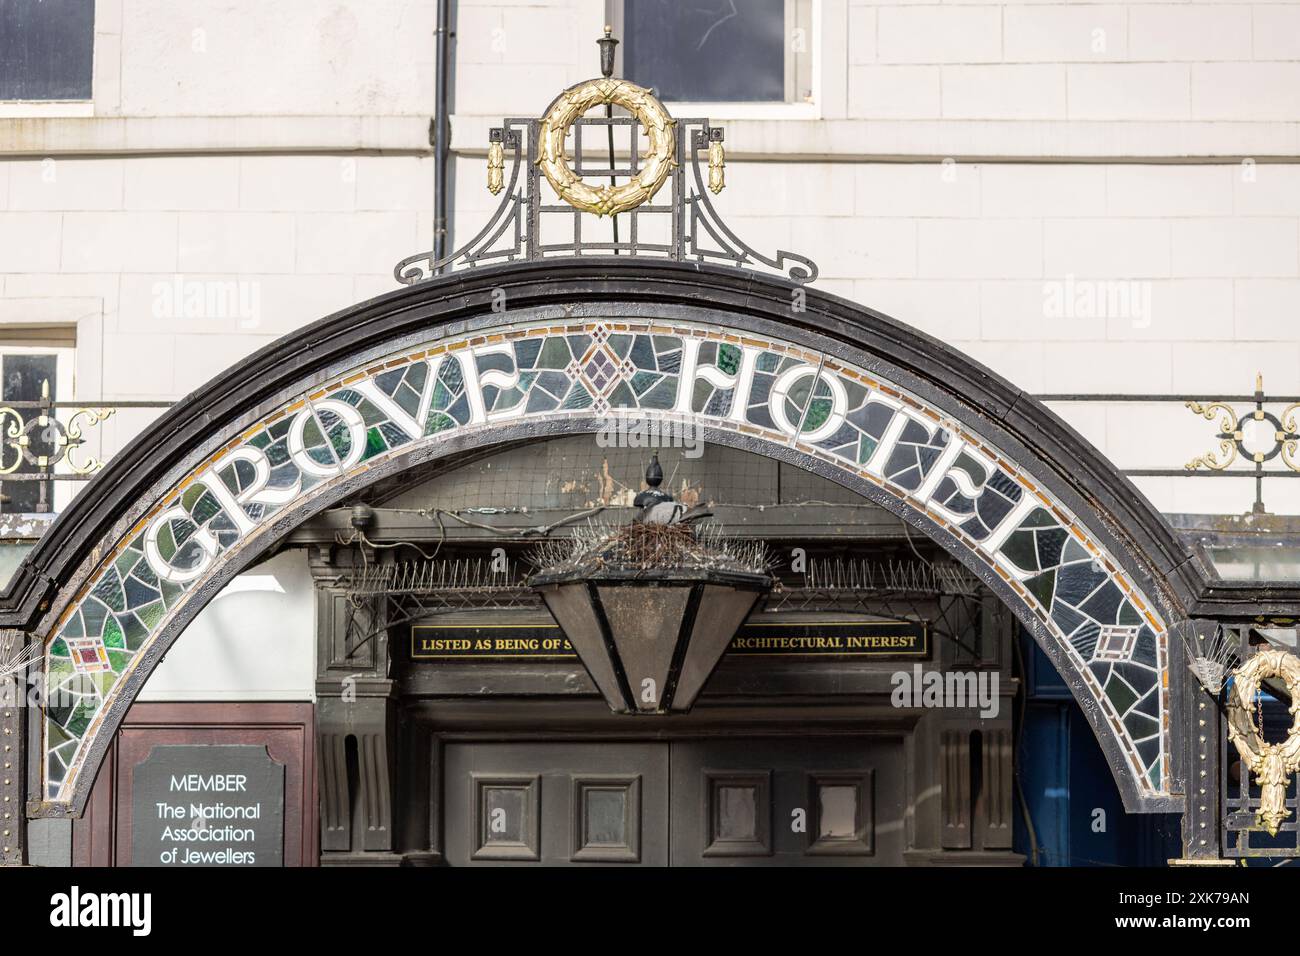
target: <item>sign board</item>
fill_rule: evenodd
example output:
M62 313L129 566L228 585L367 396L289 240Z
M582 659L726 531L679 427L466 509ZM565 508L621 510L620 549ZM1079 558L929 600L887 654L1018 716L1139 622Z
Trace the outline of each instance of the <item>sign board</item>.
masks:
M417 660L504 660L517 659L538 660L575 658L576 654L557 624L522 624L480 625L451 624L447 625L417 625L412 627L412 641L411 658Z
M134 768L132 790L132 866L239 866L282 867L284 851L285 766L273 761L264 745L160 745L153 748L148 757Z
M909 622L824 621L807 622L751 621L743 625L730 644L727 653L734 656L816 656L894 658L927 658L929 654L928 629L925 624Z
M744 624L728 647L727 655L744 656L901 658L924 659L930 655L927 625L909 622L819 621L790 622L764 621ZM415 660L525 660L529 661L571 659L577 656L557 624L546 624L454 625L416 625L411 628L411 657Z

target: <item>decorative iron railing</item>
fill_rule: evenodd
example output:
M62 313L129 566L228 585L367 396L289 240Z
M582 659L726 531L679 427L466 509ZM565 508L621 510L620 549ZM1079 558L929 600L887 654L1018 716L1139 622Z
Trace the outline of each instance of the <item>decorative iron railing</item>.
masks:
M53 482L85 482L103 467L107 456L95 453L90 433L122 408L166 408L172 403L139 401L96 402L51 400L47 381L40 399L0 403L0 513L23 513L48 514L54 510Z
M581 83L562 94L543 119L509 119L489 133L488 190L504 197L480 232L451 254L436 260L432 251L411 256L396 264L394 276L409 285L450 269L563 255L631 255L713 263L770 270L802 285L815 280L819 270L810 258L780 249L770 256L749 246L727 226L709 198L725 186L724 130L703 118L671 119L649 92L624 81L605 78ZM608 148L595 161L584 145L584 130L603 127ZM602 104L626 104L632 116L581 117L580 109ZM611 217L611 226L594 236L591 215ZM626 134L626 160L620 164L613 144ZM582 177L608 178L610 185L590 186ZM667 199L659 199L660 185L667 187ZM643 136L650 146L641 152Z

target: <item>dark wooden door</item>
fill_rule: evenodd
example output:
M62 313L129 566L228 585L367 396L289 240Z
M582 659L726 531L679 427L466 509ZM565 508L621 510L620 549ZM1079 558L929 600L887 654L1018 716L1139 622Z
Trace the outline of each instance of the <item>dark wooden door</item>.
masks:
M818 738L730 738L672 743L671 848L671 865L902 865L905 841L902 751L901 740L847 736Z
M668 745L664 743L453 743L446 746L445 836L448 862L453 865L600 864L664 866L668 860Z
M445 752L444 830L447 860L453 865L900 865L904 859L904 802L901 740L891 738L842 736L809 738L734 737L666 742L536 742L448 743Z

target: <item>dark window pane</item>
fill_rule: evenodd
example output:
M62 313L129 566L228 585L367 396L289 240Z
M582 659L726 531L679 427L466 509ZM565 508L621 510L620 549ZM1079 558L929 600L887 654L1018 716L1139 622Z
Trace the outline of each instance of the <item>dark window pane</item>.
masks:
M4 403L38 401L42 398L43 383L48 382L49 395L52 399L57 393L56 357L51 355L11 354L4 356L0 370L0 398ZM7 513L29 513L48 510L53 487L49 481L9 480L0 483L0 509ZM52 433L37 428L28 433L30 440L29 451L36 456L53 456L56 450ZM34 408L18 408L24 424L40 416ZM17 470L16 474L30 474L38 471L37 467L24 461ZM11 462L18 451L7 446L0 457L6 463ZM0 424L6 431L15 421L6 414Z
M757 838L757 798L755 788L749 787L720 786L717 792L716 840L753 840Z
M524 789L495 787L485 790L485 828L484 843L488 845L494 844L521 845L525 842L525 816L527 804L527 793Z
M0 0L0 100L87 100L91 97L94 26L94 0Z
M625 822L626 818L627 789L612 790L604 789L586 789L585 793L586 801L586 832L584 836L586 846L625 846L627 842Z
M857 826L857 787L850 785L824 785L819 788L820 799L818 837L824 839L848 839L856 836Z
M663 100L706 102L785 101L785 0L694 0L689 4L674 0L624 0L624 73L629 80L655 89Z

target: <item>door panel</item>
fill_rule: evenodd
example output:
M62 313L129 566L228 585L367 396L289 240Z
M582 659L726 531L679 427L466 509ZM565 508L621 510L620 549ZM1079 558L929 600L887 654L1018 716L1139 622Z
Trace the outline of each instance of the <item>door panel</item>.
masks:
M810 739L733 739L718 741L680 741L672 743L671 860L673 865L890 865L902 864L904 803L901 740L847 737Z
M595 864L666 865L668 834L668 744L520 743L448 744L446 748L445 838L448 861L454 865Z
M822 865L901 865L904 846L903 749L901 739L841 736L810 738L730 737L718 740L631 743L569 742L448 743L445 750L445 841L447 861L454 865Z

